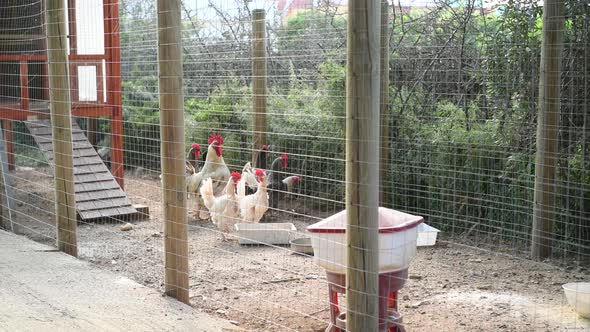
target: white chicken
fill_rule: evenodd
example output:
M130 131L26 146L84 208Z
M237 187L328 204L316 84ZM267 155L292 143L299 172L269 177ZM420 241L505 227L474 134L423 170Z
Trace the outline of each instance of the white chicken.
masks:
M193 174L187 178L187 190L191 193L197 194L197 208L199 219L208 219L209 217L208 212L203 208L202 199L199 194L199 190L201 183L204 179L211 178L212 180L213 191L214 195L218 195L223 191L226 182L230 176L230 171L224 161L222 154L222 145L224 142L223 138L219 135L211 135L209 139L209 145L205 162L201 170L197 173Z
M267 176L264 171L260 169L256 169L255 174L258 184L257 190L254 194L246 195L246 182L244 178L238 182L238 196L241 220L246 223L258 223L262 218L268 209L269 207L269 197L267 192L268 180Z
M239 215L240 215L238 198L236 194L236 186L240 179L240 173L234 171L230 176L222 195L217 197L214 195L213 188L212 179L208 178L203 181L200 191L205 206L209 211L212 221L222 232L222 236L224 241L226 240L225 233L230 233L233 227L233 225L239 221Z
M286 191L289 192L293 192L294 188L298 186L301 182L301 178L299 176L293 175L295 176L290 176L285 178L281 181L286 187Z

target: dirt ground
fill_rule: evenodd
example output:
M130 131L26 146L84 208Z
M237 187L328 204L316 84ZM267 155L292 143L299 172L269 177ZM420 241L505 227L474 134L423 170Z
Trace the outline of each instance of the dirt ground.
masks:
M580 319L567 304L561 286L565 282L590 280L590 271L581 265L563 267L534 262L517 256L502 254L503 250L486 250L446 241L443 234L439 245L420 249L410 268L409 279L400 294L402 312L407 331L590 331L590 321ZM278 329L304 331L324 331L329 317L326 277L323 270L314 263L313 258L293 254L287 247L241 246L234 241L224 242L213 225L190 218L189 234L191 303L197 310L213 314L249 330L274 331ZM126 232L119 230L119 224L79 224L79 257L103 268L117 272L150 287L163 290L163 245L160 198L160 183L156 176L135 174L126 176L126 189L134 203L149 205L151 219L134 223L133 230ZM21 169L15 173L14 206L15 230L38 241L52 244L55 240L53 221L53 187L49 169ZM274 222L291 222L303 233L306 226L318 220L296 214L278 213L268 220ZM298 201L282 208L299 211L302 207ZM316 212L313 217L324 217L334 211ZM307 210L304 215L312 214Z

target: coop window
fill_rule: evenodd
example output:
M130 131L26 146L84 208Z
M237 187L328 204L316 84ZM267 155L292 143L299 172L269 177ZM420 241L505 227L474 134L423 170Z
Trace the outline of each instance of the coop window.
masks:
M78 87L79 101L97 101L97 77L96 66L78 66Z
M104 27L103 4L103 0L76 0L76 15L77 53L80 54L104 54Z

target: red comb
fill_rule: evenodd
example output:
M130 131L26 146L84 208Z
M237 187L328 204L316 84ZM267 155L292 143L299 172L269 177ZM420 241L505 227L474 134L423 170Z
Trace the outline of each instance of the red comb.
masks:
M264 170L260 169L256 169L255 174L257 177L261 177L264 176Z
M230 176L233 180L235 184L236 183L241 179L241 174L238 172L232 172L230 175Z
M223 137L219 134L213 134L209 137L208 144L212 144L215 140L216 141L221 145L225 142L224 141Z
M281 158L285 160L288 160L289 158L287 154L281 154Z
M191 148L199 150L201 149L199 144L195 143L193 143L192 145L191 143Z
M261 149L264 150L268 150L268 146L266 145L262 145Z

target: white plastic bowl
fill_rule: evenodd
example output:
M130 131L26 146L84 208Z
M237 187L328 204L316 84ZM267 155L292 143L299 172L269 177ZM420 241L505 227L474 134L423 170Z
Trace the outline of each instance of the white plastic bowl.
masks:
M418 234L417 245L418 247L427 246L433 246L436 244L437 236L440 230L437 229L424 223L418 225Z
M581 282L577 283L569 283L562 286L564 290L568 303L572 306L579 315L585 318L590 319L590 282Z
M291 247L292 250L296 253L307 255L312 255L314 254L313 249L311 243L311 238L307 237L303 237L305 238L298 238L290 241Z
M380 273L396 271L407 268L416 253L418 226L424 218L381 207L379 207L379 269ZM331 273L346 274L346 211L342 211L308 227L307 231L311 233L312 244L316 263Z

